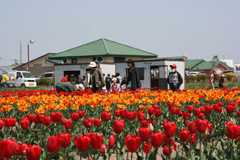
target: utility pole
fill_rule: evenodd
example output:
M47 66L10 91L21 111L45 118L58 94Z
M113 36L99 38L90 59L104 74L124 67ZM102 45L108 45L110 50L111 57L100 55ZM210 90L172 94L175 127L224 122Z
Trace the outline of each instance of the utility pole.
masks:
M22 50L21 39L20 42L20 64L22 64Z

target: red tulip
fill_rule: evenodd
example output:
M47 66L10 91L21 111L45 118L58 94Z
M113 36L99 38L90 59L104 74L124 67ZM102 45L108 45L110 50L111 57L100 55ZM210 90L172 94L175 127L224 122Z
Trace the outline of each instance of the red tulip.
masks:
M235 106L229 105L227 105L226 108L227 113L233 113L235 110Z
M111 117L111 113L109 112L102 112L101 115L101 119L106 122L108 122L109 121Z
M44 114L37 114L37 116L35 120L39 122L39 123L43 123L43 120L45 116ZM34 122L35 122L35 121L34 120Z
M43 124L46 126L49 126L51 123L51 117L45 116L43 120Z
M96 134L88 134L85 136L89 136L91 139L91 143L90 143L93 149L99 149L103 141L103 139L102 135Z
M36 115L32 114L27 114L27 117L31 123L34 122L34 121L36 117Z
M20 120L20 124L22 129L25 130L27 129L30 123L31 122L27 119L29 118L21 118Z
M144 142L143 149L144 153L147 154L148 154L151 149L152 149L152 145L148 142L146 142L145 144Z
M38 160L40 156L41 152L41 147L37 145L32 145L34 146L29 146L26 150L26 152L27 160Z
M65 124L67 120L66 118L62 118L61 120L61 124L64 125L65 125Z
M66 130L67 129L71 129L72 125L72 121L70 120L66 120L64 124Z
M151 132L149 128L140 128L138 132L138 134L141 140L143 141L147 141L148 140L150 136L150 132Z
M20 156L22 156L23 158L25 151L26 153L26 149L31 145L27 144L18 144L18 146L15 152L15 155Z
M5 158L12 158L10 157L14 155L16 150L18 146L18 144L13 140L3 139L5 140L0 141L0 155Z
M181 116L182 113L180 108L176 108L176 114L180 116Z
M188 113L192 113L194 108L192 105L188 105L190 106L187 106Z
M222 107L218 107L217 112L221 113L222 111Z
M170 113L173 115L178 113L177 112L176 107L171 107L170 109Z
M153 106L154 109L158 109L159 107L159 105L155 104Z
M201 112L200 108L195 108L194 111L194 115L197 116L201 113Z
M219 107L222 107L223 103L224 102L219 101L218 103Z
M137 117L139 121L142 121L145 117L145 115L143 111L141 110L139 110L137 114Z
M218 111L217 110L219 106L218 104L213 104L213 107L214 111Z
M152 133L150 139L151 139L151 143L154 148L157 148L161 146L162 144L163 136L164 135L159 132L154 132L156 133Z
M197 127L197 122L195 121L191 121L188 126L188 130L192 133L195 133L197 129L198 125Z
M58 136L49 136L47 143L47 151L51 153L56 153L59 149L62 143L63 139Z
M203 113L201 113L198 115L198 119L203 119Z
M133 135L127 135L125 138L125 144L127 148L128 151L131 152L136 152L138 149L141 142L141 139L140 138Z
M62 139L62 142L61 147L64 148L68 147L70 143L71 139L71 134L67 133L61 133L57 136Z
M105 144L101 144L100 149L101 153L104 154L105 154Z
M79 114L77 113L71 113L71 117L72 121L77 121L79 117Z
M154 112L155 117L160 117L161 115L161 109L155 109Z
M121 111L120 109L120 115L122 119L125 119L127 115L127 110L126 109L122 109Z
M199 108L201 112L202 113L203 113L205 108L203 107L199 107Z
M206 130L208 126L208 121L204 119L199 119L198 121L197 119L197 124L198 128L197 126L197 131L200 133L205 133Z
M137 112L135 111L130 111L132 112L127 112L127 118L128 120L132 120L136 118Z
M85 115L85 111L80 111L78 112L79 116L80 119L84 117Z
M186 129L180 129L179 133L179 137L181 142L186 142L188 139L190 135L190 131Z
M91 118L87 118L89 119L84 119L83 124L86 128L88 128L92 127L92 126L94 122L95 121Z
M230 124L228 125L227 126L227 131L228 137L232 139L236 139L240 134L240 125L236 125Z
M82 135L84 136L79 136L74 138L74 142L76 146L76 148L79 150L77 151L84 152L88 149L88 148L91 142L91 138L87 136Z
M56 122L60 121L62 117L62 113L58 112L54 113L51 113L51 118L52 122Z
M164 131L165 134L167 138L169 138L173 136L176 130L176 124L173 122L166 122L163 127Z
M170 146L170 153L169 150L169 146L164 146L163 149L163 153L165 156L169 156L172 152L172 148Z
M148 108L148 113L150 116L154 114L154 108Z
M140 127L148 127L148 122L146 120L142 120L144 121L141 121L140 125L142 126Z
M168 102L168 107L171 109L174 105L174 103L172 102Z
M114 147L115 143L115 135L113 134L111 135L110 135L108 147L111 149Z
M119 134L123 131L125 124L126 123L122 120L115 120L113 124L113 129L115 133Z
M213 108L209 105L205 105L204 108L204 115L206 116L210 114L212 112Z
M188 119L188 114L189 113L185 112L183 114L183 119L186 120Z
M95 127L99 127L101 124L101 119L95 119L94 121L94 125Z
M238 111L237 114L237 116L240 116L240 111Z
M0 120L0 130L5 126L5 122L2 120Z
M117 108L114 112L114 113L116 117L120 117L120 110L118 109Z
M16 122L16 119L14 118L3 118L3 120L5 124L6 127L11 128L9 127L14 127Z
M197 139L197 135L196 134L192 134L189 138L189 142L190 144L194 144L195 143Z

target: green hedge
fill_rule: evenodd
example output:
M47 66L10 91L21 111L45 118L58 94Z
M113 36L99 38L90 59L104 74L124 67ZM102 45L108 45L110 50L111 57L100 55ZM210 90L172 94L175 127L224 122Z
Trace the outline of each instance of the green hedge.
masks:
M185 79L187 83L196 82L209 82L210 76L211 75L203 75L197 74L199 75L191 76L185 76ZM232 81L234 82L239 81L239 77L235 77L237 76L233 73L227 73L225 74L224 74L226 78L226 81ZM219 78L220 80L221 74L216 74L216 80L214 81L218 82Z
M37 86L39 85L44 86L49 86L51 82L51 79L50 78L46 78L44 79L40 79L36 80ZM54 85L54 80L53 78L51 86L52 85Z

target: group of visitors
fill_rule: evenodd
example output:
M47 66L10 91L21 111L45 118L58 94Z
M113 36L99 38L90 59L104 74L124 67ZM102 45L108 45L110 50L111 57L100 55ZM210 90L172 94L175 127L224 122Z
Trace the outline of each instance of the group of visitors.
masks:
M2 73L4 74L0 74L0 88L7 88L8 75L7 77L6 73Z
M210 80L209 81L211 89L215 89L216 88L215 85L216 75L216 71L213 71L210 77ZM219 88L224 88L225 86L225 76L226 75L222 74L219 80Z

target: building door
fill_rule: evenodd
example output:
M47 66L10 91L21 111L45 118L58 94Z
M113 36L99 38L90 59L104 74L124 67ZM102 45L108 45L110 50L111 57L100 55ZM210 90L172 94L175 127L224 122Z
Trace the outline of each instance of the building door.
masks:
M68 75L68 81L74 81L75 82L78 77L79 74L80 76L80 71L73 70L75 71L64 71L64 76L67 75Z
M151 87L157 87L157 89L167 90L168 89L167 84L167 66L165 65L161 66L152 66L150 67L151 83Z

